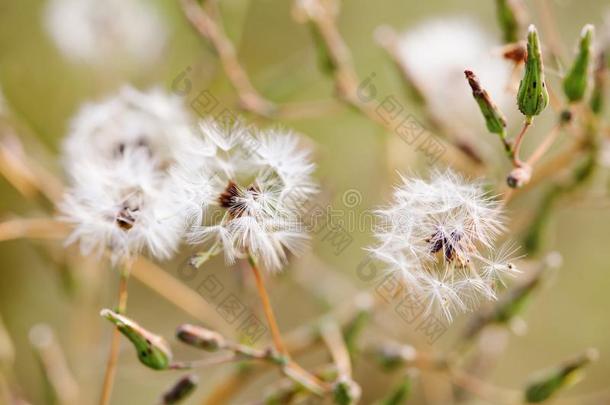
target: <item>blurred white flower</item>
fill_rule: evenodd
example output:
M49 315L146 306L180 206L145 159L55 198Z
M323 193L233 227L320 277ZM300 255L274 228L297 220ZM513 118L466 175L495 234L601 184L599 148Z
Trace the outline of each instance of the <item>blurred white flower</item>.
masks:
M430 20L422 23L411 29L400 34L397 48L399 56L413 78L421 88L430 104L430 108L444 124L474 132L485 131L485 124L464 77L464 69L473 70L480 79L483 86L503 112L509 116L516 110L514 98L506 89L510 74L510 66L498 55L494 55L494 46L500 45L490 39L494 36L484 31L475 21L467 18L452 17Z
M408 289L425 302L427 310L441 312L451 321L453 313L472 309L480 298L493 299L495 285L503 282L503 277L518 272L508 260L515 250L495 248L495 238L503 232L503 217L500 204L484 192L480 184L470 183L450 171L435 173L430 181L403 178L403 183L395 189L393 202L390 206L378 212L382 221L375 234L379 244L370 249L374 257L386 264L388 271L401 275Z
M126 63L141 66L152 63L160 57L167 37L167 28L159 13L150 2L139 0L49 0L44 11L44 23L49 33L62 53L70 59L106 67Z
M89 162L94 161L105 163L119 158L129 150L143 149L152 155L161 166L168 166L175 162L177 156L189 150L194 137L189 118L180 98L157 89L142 92L126 85L116 94L101 101L85 104L71 121L69 134L64 143L65 160L69 172L73 172L69 166L84 161Z
M66 244L79 242L82 254L101 253L106 249L114 263L124 260L128 260L145 251L160 259L168 259L178 246L187 226L187 212L184 201L184 193L177 187L178 183L167 173L159 170L159 163L144 150L133 150L126 153L112 163L104 164L82 161L73 166L72 182L60 207L63 219L75 227Z
M196 140L188 125L188 117L177 98L155 90L144 93L125 86L116 96L99 103L89 104L83 107L72 122L69 135L64 143L64 161L70 184L61 208L63 219L75 227L67 243L79 242L83 254L107 250L113 262L129 259L145 251L160 259L169 258L178 246L187 226L189 209L185 190L179 187L183 184L175 178L180 175L178 161L186 157L186 153Z
M287 252L298 254L305 248L308 237L300 216L302 207L317 189L311 178L314 166L309 159L309 152L300 147L297 136L288 131L280 130L259 131L239 125L221 125L211 121L203 121L201 125L200 156L189 159L189 167L182 170L184 187L190 190L189 199L196 210L189 214L196 224L189 233L189 242L207 245L212 254L223 252L228 263L251 254L262 261L266 269L273 272L281 270L287 259Z

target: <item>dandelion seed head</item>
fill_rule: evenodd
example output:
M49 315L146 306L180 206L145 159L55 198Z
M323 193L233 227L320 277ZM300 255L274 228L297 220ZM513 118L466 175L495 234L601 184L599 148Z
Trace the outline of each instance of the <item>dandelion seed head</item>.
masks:
M156 162L147 154L141 151L132 151L113 164L105 165L82 162L73 166L75 170L73 174L71 184L60 206L62 219L74 227L73 231L66 242L68 244L78 242L83 254L100 254L107 250L113 263L132 258L141 253L146 252L159 259L168 259L178 247L186 226L186 219L182 193L175 188L175 181L166 173L158 171Z
M288 259L288 253L299 254L306 248L308 239L301 217L303 206L316 192L316 186L312 179L314 167L309 158L309 152L301 147L297 136L289 131L277 129L262 131L244 126L239 123L222 124L207 119L200 124L201 136L199 149L200 158L191 160L187 163L189 176L181 179L190 191L191 206L197 210L189 215L197 220L188 234L189 243L207 245L214 249L223 249L227 263L251 254L262 261L264 267L273 272L281 270Z
M141 253L148 253L159 259L167 259L174 253L184 235L192 208L180 178L186 177L178 163L184 158L194 139L188 125L188 118L177 99L158 90L142 92L126 86L116 95L101 102L84 105L72 121L69 133L64 143L64 163L70 184L60 207L63 219L75 228L66 243L79 243L83 254L107 252L113 262L130 259Z
M64 143L64 157L67 165L76 164L83 161L96 161L103 164L121 159L123 155L132 151L140 150L149 154L160 167L168 168L185 153L189 151L194 138L189 122L189 118L179 98L157 89L142 91L126 85L115 94L101 101L85 104L77 113L70 123L69 134Z
M387 271L401 274L407 286L426 302L428 310L441 312L450 321L454 313L474 308L481 299L495 299L494 287L496 282L504 283L504 277L518 272L512 262L515 251L510 245L496 249L496 240L504 230L504 219L500 204L485 191L482 184L466 180L449 170L434 172L429 180L402 177L402 183L394 189L394 198L389 206L378 211L380 220L375 232L378 244L369 249L373 256L385 264Z

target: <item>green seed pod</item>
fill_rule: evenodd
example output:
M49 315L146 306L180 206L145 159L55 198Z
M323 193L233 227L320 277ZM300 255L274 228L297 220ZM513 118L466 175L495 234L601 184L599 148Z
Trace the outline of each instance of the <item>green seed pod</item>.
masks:
M506 43L512 43L517 41L522 19L522 5L518 4L516 0L496 0L496 8L498 21L503 33L503 38Z
M198 379L197 375L192 374L181 377L168 391L163 394L160 403L164 405L171 405L176 404L187 398L195 389L198 383Z
M506 129L507 123L504 115L493 101L487 91L481 87L479 80L473 72L469 70L464 71L464 72L472 91L473 96L478 105L485 120L487 128L489 132L497 134L503 139L506 137Z
M566 96L570 102L578 102L583 98L587 88L589 80L589 67L591 55L591 46L593 34L593 26L588 24L582 29L578 54L571 68L563 82L563 89Z
M536 115L540 114L547 106L549 97L546 87L543 62L541 52L541 48L536 28L531 24L528 31L528 43L527 45L528 55L526 60L524 76L520 83L517 97L519 110L529 119Z
M578 378L581 374L585 366L597 359L599 353L594 349L589 349L584 353L560 366L546 372L527 386L525 393L525 400L529 403L537 403L544 402L555 394L561 389L571 385L577 382Z
M154 334L146 330L132 320L108 309L103 309L100 314L117 326L120 332L131 341L135 348L140 362L152 369L159 370L167 369L170 365L172 358L172 353L166 341L160 336Z

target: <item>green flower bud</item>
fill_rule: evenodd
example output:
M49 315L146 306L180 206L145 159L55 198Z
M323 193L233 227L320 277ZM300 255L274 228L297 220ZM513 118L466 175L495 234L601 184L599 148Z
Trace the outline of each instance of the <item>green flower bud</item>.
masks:
M541 48L536 28L531 24L528 31L528 43L527 45L528 55L526 60L524 76L520 83L517 97L519 110L530 120L534 116L540 114L547 106L549 97L546 87L543 62L541 52Z
M516 0L496 0L497 16L499 24L503 32L503 37L505 42L508 43L516 42L518 38L523 12L521 4L518 4Z
M140 362L149 367L156 370L163 370L169 368L172 358L172 353L166 341L160 336L154 334L146 330L132 320L108 309L103 309L100 314L111 322L116 325L120 332L131 341L135 348Z
M581 374L584 367L598 358L598 352L594 349L589 349L586 352L575 358L566 362L562 365L546 372L527 386L525 393L525 400L529 403L539 403L545 401L557 393L561 389L571 385L577 382L578 378Z
M163 394L160 403L166 405L171 405L176 404L180 402L189 396L195 389L198 383L198 376L191 374L182 377L167 391Z
M587 88L589 80L589 66L591 54L591 45L593 34L593 25L586 25L582 30L578 54L571 68L563 82L563 89L565 94L570 102L578 102L583 98Z
M214 331L200 327L188 324L185 324L178 327L176 334L178 339L183 342L194 347L195 347L209 351L216 351L225 347L226 345L226 341L222 335Z
M489 132L497 134L503 139L506 137L506 127L507 123L504 115L493 101L487 91L481 87L479 80L473 72L469 70L464 71L464 72L472 91L473 96L478 105L485 120L487 128Z

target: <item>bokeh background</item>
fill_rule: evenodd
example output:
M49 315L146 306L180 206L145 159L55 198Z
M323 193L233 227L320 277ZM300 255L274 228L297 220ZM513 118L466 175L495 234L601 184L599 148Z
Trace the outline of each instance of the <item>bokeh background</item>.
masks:
M189 26L175 0L150 0L162 17L168 34L161 59L136 68L95 66L65 59L46 32L42 20L45 1L0 0L0 86L26 148L46 147L53 158L39 161L61 176L58 150L70 118L83 102L108 95L127 82L144 89L154 85L170 90L175 77L190 65L194 92L207 89L225 105L234 108L237 99L211 48ZM600 349L600 360L590 368L586 379L563 395L575 404L584 403L578 395L609 388L610 369L610 262L608 252L610 215L607 204L592 204L589 191L558 206L549 225L544 251L559 250L564 263L523 316L528 326L525 336L513 336L490 378L498 386L519 390L531 372L545 368L590 346ZM68 267L62 259L60 242L18 240L0 244L0 314L14 344L16 377L32 404L46 403L44 381L27 336L32 326L43 321L53 328L79 384L83 405L97 402L111 331L109 325L98 315L100 308L114 305L118 277L109 266L99 271ZM280 123L307 136L316 145L317 177L323 188L321 202L348 215L360 215L387 201L400 172L426 174L431 168L421 154L347 107L338 107L319 117L272 122L244 115L261 126ZM223 19L256 88L269 99L279 102L333 99L333 82L320 70L309 30L291 17L292 2L276 0L229 0L220 2ZM425 2L409 0L345 0L338 20L340 29L352 51L357 71L361 79L373 73L380 94L395 94L415 117L423 117L421 108L409 101L397 70L373 39L374 29L383 23L402 31L431 18L466 16L485 30L493 41L501 42L493 1L431 0ZM340 255L318 235L314 237L311 253L295 261L284 274L269 279L269 287L282 330L288 331L312 320L332 306L349 301L357 291L372 288L357 277L356 270L367 255L363 248L372 242L370 231L351 231L352 242ZM179 373L153 371L140 366L129 345L123 342L113 404L150 404L178 377ZM172 336L176 325L194 320L135 280L130 285L129 314L150 329L169 338L179 357L198 355L176 343ZM610 4L602 0L542 0L552 2L563 43L571 51L582 26L590 22L600 29ZM221 258L207 263L201 271L214 274L260 316L260 308L248 278L240 267L227 268ZM6 180L0 178L0 215L4 220L16 215L29 217L46 215L49 209L38 201L25 200ZM482 124L472 140L484 150L491 166L482 173L494 184L500 184L508 168L497 140L486 133ZM357 365L356 379L366 388L362 403L371 403L385 393L395 376L382 374L373 364L364 361ZM515 200L509 207L510 237L518 241L541 193L536 190ZM201 386L187 403L196 404L231 370L229 366L200 370ZM390 330L376 331L392 338L421 343L422 337L388 310ZM237 403L254 400L275 374L269 373L245 388ZM460 317L434 346L447 348L462 329L465 317ZM530 137L540 139L555 119L547 110ZM181 256L160 266L175 277L188 254L185 249ZM539 23L540 17L534 1L526 1L532 22ZM306 355L303 362L310 365L323 355L321 350ZM420 386L416 385L413 403L427 403ZM343 198L347 191L356 192L356 202ZM437 375L421 379L435 387ZM535 265L524 261L526 270Z

